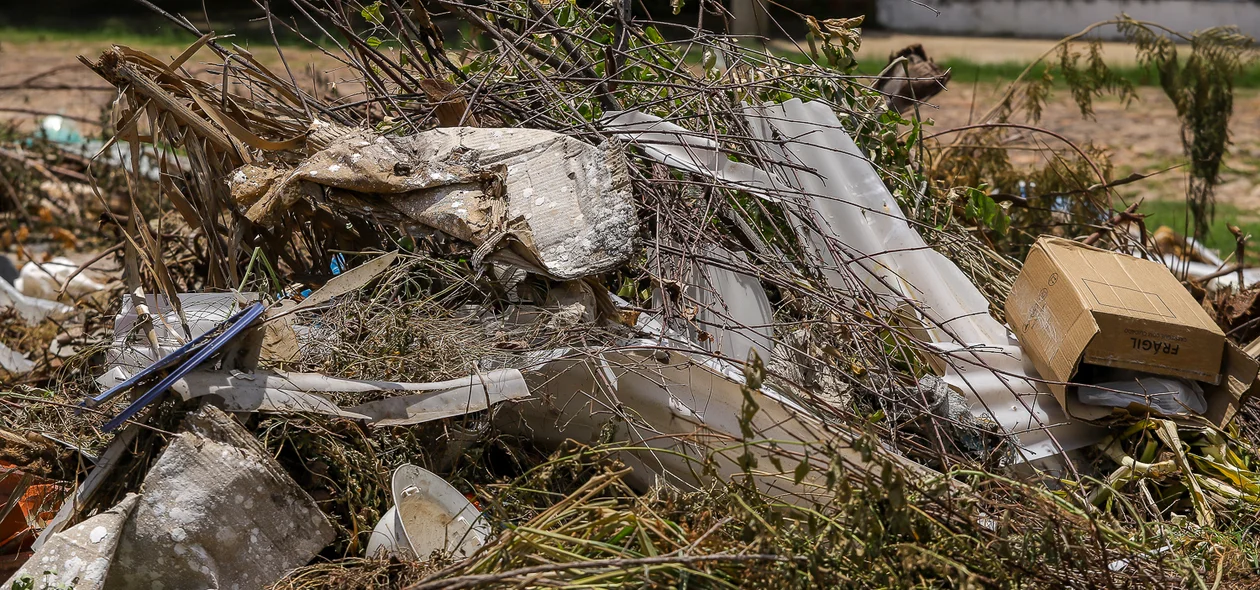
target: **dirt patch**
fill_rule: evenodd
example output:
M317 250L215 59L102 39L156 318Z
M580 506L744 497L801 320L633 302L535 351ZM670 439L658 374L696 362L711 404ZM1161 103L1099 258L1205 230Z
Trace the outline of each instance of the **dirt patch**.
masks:
M1013 63L1030 63L1043 55L1056 44L1058 40L979 37L959 37L903 34L872 31L864 31L858 57L861 61L881 62L886 61L889 54L913 44L922 44L928 51L930 56L939 62L950 59L964 59L972 62L986 64ZM1137 63L1135 50L1132 45L1120 42L1102 42L1102 54L1107 63L1118 66L1130 66Z
M32 130L45 115L56 114L71 120L88 134L98 131L103 110L116 96L115 90L79 61L78 55L95 61L110 45L97 42L55 41L33 42L0 43L0 121L15 121L21 129ZM319 97L339 96L350 101L361 86L347 74L343 65L316 49L284 48L284 57L300 85ZM185 70L200 78L215 79L218 70L213 52L204 48L187 61ZM254 50L255 57L278 76L289 76L275 47L265 46ZM160 59L171 61L188 47L156 44L135 47Z
M1134 172L1149 173L1185 162L1180 127L1174 106L1158 87L1137 88L1138 99L1127 106L1115 98L1105 97L1095 102L1093 117L1083 117L1066 89L1058 89L1046 106L1040 121L1034 124L1059 134L1079 145L1090 144L1108 149L1115 168L1114 177L1119 178ZM1219 202L1234 205L1244 212L1260 212L1260 119L1250 114L1260 111L1260 91L1246 89L1237 91L1231 128L1233 145L1225 163L1223 183L1217 191ZM935 98L932 106L921 108L921 117L935 121L930 134L970 124L989 110L995 103L1004 87L994 84L968 84L955 81L948 90ZM1185 198L1185 169L1180 168L1123 188L1120 192L1127 196L1166 200ZM1018 158L1029 165L1042 155L1025 154ZM1043 135L1040 140L1052 146L1060 142L1051 137Z
M53 41L45 42L0 43L0 120L18 121L23 128L32 129L44 112L96 122L115 93L77 60L79 54L94 59L108 46L94 42ZM1079 143L1092 142L1111 151L1117 178L1133 172L1150 172L1184 162L1179 127L1174 107L1157 87L1138 88L1138 100L1127 107L1114 97L1097 100L1093 118L1083 118L1066 90L1058 91L1037 124ZM1218 195L1220 202L1232 204L1245 212L1260 212L1260 119L1249 114L1260 111L1260 91L1240 89L1236 98L1233 125L1233 146ZM862 57L870 60L911 43L924 43L935 58L963 57L979 62L1029 61L1053 45L1052 41L1034 40L878 35L863 39ZM934 119L933 133L967 124L990 108L1003 88L993 83L975 84L956 79L949 89L921 111L925 119ZM350 102L360 87L341 64L317 50L292 47L284 49L286 59L300 85L321 96L336 94ZM1185 172L1179 169L1126 188L1121 193L1153 199L1182 199L1185 192ZM217 69L211 52L204 50L189 60L187 70L199 76L212 77ZM288 76L274 48L268 46L255 49L256 57L279 75ZM1106 57L1121 64L1132 62L1132 49L1123 43L1104 43ZM152 45L139 48L165 60L183 52L184 46ZM48 87L71 87L57 90L2 90L40 75L35 83ZM79 122L88 133L96 131L94 124Z

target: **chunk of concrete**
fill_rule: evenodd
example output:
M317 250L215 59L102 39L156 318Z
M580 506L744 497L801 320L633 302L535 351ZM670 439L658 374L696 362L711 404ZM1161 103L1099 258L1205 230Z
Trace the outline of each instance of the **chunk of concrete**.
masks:
M334 539L333 527L308 494L300 488L250 433L224 412L208 405L187 418L188 431L174 438L147 475L142 486L142 496L124 530L105 589L161 587L165 590L263 588L281 577L288 570L305 564Z

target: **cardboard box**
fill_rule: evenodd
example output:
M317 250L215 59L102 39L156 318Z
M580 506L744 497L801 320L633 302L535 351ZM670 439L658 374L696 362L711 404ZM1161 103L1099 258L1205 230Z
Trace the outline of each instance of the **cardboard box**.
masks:
M1005 305L1007 320L1022 347L1068 414L1078 419L1103 420L1115 413L1112 408L1078 404L1068 381L1096 367L1113 367L1202 381L1209 408L1207 416L1212 421L1228 421L1255 384L1257 362L1233 346L1227 354L1225 334L1163 264L1098 249L1065 239L1044 236L1034 245Z

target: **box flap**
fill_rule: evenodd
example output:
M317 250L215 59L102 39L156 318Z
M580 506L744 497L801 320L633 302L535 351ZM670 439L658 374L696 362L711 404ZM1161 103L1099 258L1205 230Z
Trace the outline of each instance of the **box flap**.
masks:
M1223 377L1219 385L1203 387L1208 407L1204 417L1215 425L1222 428L1230 422L1241 407L1255 394L1260 385L1257 381L1257 375L1260 370L1260 361L1248 354L1232 342L1227 342L1225 358L1222 369Z
M1025 264L1006 301L1005 309L1008 323L1020 341L1023 351L1033 362L1041 376L1049 382L1050 388L1063 404L1064 385L1076 371L1083 350L1098 332L1098 327L1084 302L1075 290L1070 288L1068 278L1064 276L1039 240L1026 259Z

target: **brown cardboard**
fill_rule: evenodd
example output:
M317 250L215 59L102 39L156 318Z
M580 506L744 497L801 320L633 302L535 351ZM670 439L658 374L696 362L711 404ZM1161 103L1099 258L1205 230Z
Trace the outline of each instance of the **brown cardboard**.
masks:
M1239 409L1260 390L1260 383L1257 379L1257 374L1260 370L1260 361L1236 345L1228 341L1222 369L1223 379L1219 385L1203 387L1208 407L1205 417L1208 421L1222 427L1230 422Z
M1102 419L1098 414L1111 414L1111 410L1067 403L1069 383L1082 363L1198 380L1206 385L1210 413L1222 419L1232 415L1229 397L1235 402L1253 386L1256 370L1242 366L1255 361L1239 351L1228 366L1224 333L1163 264L1090 247L1063 238L1041 237L1030 252L1005 304L1006 317L1023 348L1068 414L1081 419ZM1232 368L1233 383L1222 383L1221 375Z

